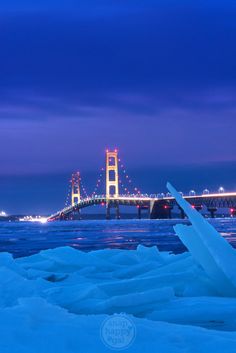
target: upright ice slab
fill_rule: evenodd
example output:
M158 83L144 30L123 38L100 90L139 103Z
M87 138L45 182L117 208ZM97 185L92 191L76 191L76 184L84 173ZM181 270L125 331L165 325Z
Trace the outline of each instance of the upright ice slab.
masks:
M177 234L181 240L188 249L197 262L201 265L207 274L214 282L216 288L221 295L228 296L236 296L236 252L226 240L217 232L215 228L204 219L201 214L192 207L175 189L170 183L167 183L167 188L188 217L192 225L191 226L181 225L176 225L174 228Z

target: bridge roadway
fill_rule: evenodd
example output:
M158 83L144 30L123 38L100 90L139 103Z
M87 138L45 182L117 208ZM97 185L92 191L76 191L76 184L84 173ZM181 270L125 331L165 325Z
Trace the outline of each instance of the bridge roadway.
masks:
M158 197L155 195L147 196L149 195L121 195L118 197L110 197L107 199L106 195L94 195L96 196L82 199L76 204L66 207L48 217L48 221L70 219L70 216L82 209L91 206L105 204L108 211L113 207L118 209L120 205L129 206L137 206L139 217L141 217L141 209L148 209L151 219L160 218L171 218L171 210L177 204L174 198L170 196ZM236 192L229 193L218 193L187 196L182 196L199 211L205 206L213 217L218 208L230 208L233 214L235 215L236 209ZM181 217L184 218L184 214L180 208ZM109 212L106 213L109 217Z

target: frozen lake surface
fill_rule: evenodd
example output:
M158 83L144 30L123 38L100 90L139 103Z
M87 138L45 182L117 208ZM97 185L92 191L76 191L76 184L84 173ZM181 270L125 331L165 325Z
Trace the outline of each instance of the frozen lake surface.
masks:
M14 257L27 256L38 252L41 250L63 246L71 246L83 251L87 251L103 249L136 249L139 244L147 246L157 245L160 251L171 251L177 254L186 251L186 249L174 232L173 226L178 223L188 223L187 221L175 220L134 220L84 221L60 222L54 222L45 224L20 222L16 223L10 222L0 222L0 251L8 252L12 253ZM236 248L236 219L229 218L223 219L215 219L210 221L219 232Z
M219 352L235 353L236 341L236 298L230 291L235 289L235 268L236 264L234 251L218 234L214 235L208 224L197 222L199 233L195 232L196 228L188 228L187 237L184 236L186 229L181 227L179 235L191 251L190 241L195 245L194 252L184 252L185 248L174 232L173 227L179 220L155 221L143 220L124 220L119 221L98 221L58 222L47 224L25 223L1 223L0 282L0 353L79 353L103 353L121 349L128 353L158 352L169 353L196 352L196 353ZM235 247L236 219L217 219L211 221L216 229ZM201 242L200 232L203 228L204 240L208 239L208 243ZM224 295L226 288L231 296Z

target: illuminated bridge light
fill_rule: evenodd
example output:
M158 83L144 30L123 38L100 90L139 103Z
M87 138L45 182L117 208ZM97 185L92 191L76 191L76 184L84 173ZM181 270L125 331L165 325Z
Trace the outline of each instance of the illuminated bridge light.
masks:
M203 191L203 195L208 195L210 193L208 189L204 189Z
M219 186L218 192L220 193L224 193L225 191L225 189L221 186L220 188Z
M190 196L196 196L196 192L194 190L190 190L189 195Z

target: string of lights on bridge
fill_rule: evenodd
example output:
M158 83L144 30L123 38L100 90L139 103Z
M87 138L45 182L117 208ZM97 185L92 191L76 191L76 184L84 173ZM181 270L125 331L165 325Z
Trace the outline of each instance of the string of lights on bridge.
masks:
M92 193L88 193L85 187L79 172L73 173L70 182L64 209L57 212L49 217L50 220L61 219L68 217L74 212L80 212L80 209L86 207L94 205L106 205L106 218L110 220L110 208L116 208L116 217L120 218L119 206L136 206L139 210L139 217L141 217L141 209L149 209L150 217L162 218L163 217L170 217L171 210L175 207L174 201L170 193L159 193L150 195L141 193L140 189L134 184L124 164L118 156L118 150L111 151L106 150L106 168L101 168ZM205 206L213 218L218 207L229 208L232 216L236 214L235 203L236 193L226 193L222 186L218 188L218 193L211 193L208 189L204 189L202 193L198 194L194 190L190 190L187 195L180 192L188 201L191 205L199 211ZM164 211L165 215L160 213Z
M124 177L124 182L120 177L119 184L123 192L120 193L120 195L125 195L129 196L133 195L140 196L147 196L147 194L143 195L137 187L132 185L132 180L129 176L124 166L119 159L120 165L121 170ZM100 173L96 182L94 190L91 195L92 199L98 195L104 195L103 190L99 190L103 185L103 178L105 175L105 169L101 167ZM86 189L84 185L81 177L79 178L80 184L81 199L86 199L90 197L90 196ZM72 179L69 180L69 185L65 203L65 207L68 207L71 203L72 183ZM159 198L172 197L170 193L161 193L157 194L152 194L151 196ZM180 191L183 196L191 196L193 197L197 195L196 190L190 190L187 195ZM208 189L204 189L201 195L207 195L211 193ZM218 193L220 194L225 192L225 190L222 186L218 188ZM129 186L131 187L129 190Z
M126 169L120 158L118 160L121 172L119 180L119 184L122 189L122 194L126 194L129 195L133 194L137 195L141 195L141 191L135 186L134 187L133 182ZM105 168L102 167L99 174L95 184L95 187L90 197L94 197L99 194L104 194L104 190L100 189L104 188L105 182ZM69 187L65 204L66 207L70 205L71 200L72 184L72 180L70 180ZM80 177L81 196L87 198L89 197L89 194L86 189L82 181L82 178Z
M71 196L72 184L72 180L69 180L68 189L67 195L65 203L65 207L68 207L71 203Z
M90 194L88 193L83 183L80 173L78 172L72 174L72 178L69 183L69 187L66 199L65 207L71 206L72 191L72 184L73 188L77 187L79 191L81 200L91 198L95 198L102 195L104 196L105 186L106 169L102 167L100 170L98 177L96 181L94 191ZM138 187L134 185L133 181L127 171L123 162L118 157L117 161L119 170L120 170L118 182L119 184L119 196L149 197L160 198L171 197L170 193L164 194L164 193L148 195L147 194L143 195ZM193 197L197 195L194 190L190 190L187 195ZM203 189L202 195L210 194L210 191L207 189ZM218 193L224 193L225 191L222 186L218 189ZM183 196L185 195L181 192L180 192ZM110 158L108 162L111 162Z
M100 172L95 185L94 191L92 193L92 197L95 197L99 192L100 188L101 188L103 183L101 183L105 180L103 180L105 177L105 170L102 166L102 168L100 168ZM100 193L103 194L103 192Z
M85 187L82 181L82 179L79 172L78 172L73 174L71 179L69 181L68 191L65 203L65 207L69 206L71 203L72 186L72 182L75 177L75 176L77 173L78 178L79 186L82 198L88 198L89 196Z
M133 194L137 195L141 195L141 191L135 186L134 187L133 182L126 169L120 158L118 159L119 165L119 167L121 171L119 181L119 185L122 189L122 194L126 194L129 195ZM93 197L94 197L99 194L104 194L104 190L100 190L104 187L105 189L105 168L102 167L99 174L95 184L95 187L91 195ZM86 190L85 189L81 180L81 190ZM88 197L88 193L85 191L86 197ZM69 195L68 199L68 201L70 197ZM68 192L71 192L71 188L70 191Z
M133 182L131 178L127 172L125 167L124 164L125 163L122 163L120 158L118 159L119 167L121 170L121 177L119 180L119 182L124 191L124 193L129 195L132 194L137 194L137 195L141 194L141 192L137 187L133 185ZM124 176L124 183L122 180L122 176ZM133 192L131 190L132 188Z
M82 183L82 179L80 176L80 185L82 193L82 197L84 195L85 198L88 198L89 197L86 189L84 186L83 181Z

